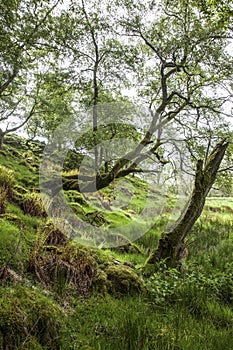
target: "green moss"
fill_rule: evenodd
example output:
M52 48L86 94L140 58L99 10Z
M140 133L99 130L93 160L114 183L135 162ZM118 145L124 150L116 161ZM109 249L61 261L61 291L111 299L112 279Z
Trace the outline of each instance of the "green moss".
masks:
M18 218L23 224L24 229L25 227L26 232L25 232L27 237L35 238L35 234L37 230L38 226L40 226L42 223L44 219L43 218L30 216L29 214L24 214L22 210L16 205L11 203L7 203L7 212Z
M65 191L64 194L67 199L71 202L77 203L85 207L89 207L89 205L85 199L84 199L82 194L77 191L71 190L67 191Z
M10 215L12 216L7 215L7 217L0 219L0 238L1 242L0 249L0 267L7 266L20 273L20 274L25 271L25 267L29 258L29 254L31 249L32 249L32 245L29 241L25 235L25 233L22 229L22 222L17 217Z
M47 214L46 213L41 200L40 194L36 192L31 192L24 195L23 205L22 203L23 209L25 214L28 214L32 216L37 216L46 217Z
M143 282L139 276L130 268L121 265L118 265L114 266L110 266L106 268L104 272L107 276L107 289L108 293L115 296L130 295L140 294L145 292L145 287Z
M1 326L0 331L0 348L3 348L5 343L10 350L15 348L24 350L27 349L40 349L43 347L53 350L58 349L60 340L61 322L61 312L57 305L50 299L39 292L19 285L16 290L9 287L0 288L0 322Z
M110 227L116 227L125 225L131 222L131 220L128 216L127 217L123 211L111 212L106 212L108 211L104 212L104 216L106 220L110 222Z
M107 292L107 275L104 271L99 269L97 272L95 277L93 281L93 290L101 294L105 295Z

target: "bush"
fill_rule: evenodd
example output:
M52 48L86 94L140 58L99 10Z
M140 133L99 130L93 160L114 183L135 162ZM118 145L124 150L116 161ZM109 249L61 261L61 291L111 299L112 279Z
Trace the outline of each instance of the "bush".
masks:
M146 282L146 286L150 296L152 296L153 299L155 303L163 303L166 301L170 301L170 298L174 296L177 291L178 286L180 286L181 282L181 278L180 273L177 269L173 268L167 268L166 264L165 263L161 261L158 265L158 267L157 272L153 274L150 278L148 278Z
M0 166L0 187L6 189L8 193L10 193L12 189L12 187L14 183L15 178L14 177L14 172L6 167L1 165Z
M226 264L224 272L216 270L211 272L207 272L198 267L190 266L192 267L183 274L174 269L167 268L165 264L161 262L158 267L158 271L147 280L146 284L149 294L153 299L155 303L172 303L177 300L183 300L183 302L189 306L192 305L193 310L199 305L201 300L205 303L204 298L215 300L227 304L231 304L233 300L233 267L232 263Z

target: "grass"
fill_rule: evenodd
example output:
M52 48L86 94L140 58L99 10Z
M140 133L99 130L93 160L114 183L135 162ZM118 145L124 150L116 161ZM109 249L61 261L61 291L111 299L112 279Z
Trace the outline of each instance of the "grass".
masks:
M211 206L220 208L223 207L227 207L227 206L233 209L233 198L231 197L208 197L206 203L206 205L211 205Z
M182 302L176 302L173 306L161 305L155 305L153 301L139 298L132 298L114 299L110 298L104 299L92 298L86 303L77 305L73 314L69 316L66 333L63 337L62 349L82 349L105 350L115 350L119 349L128 350L136 350L140 349L145 350L154 349L158 350L175 349L199 350L204 349L211 350L230 349L233 344L232 321L232 310L228 307L223 308L218 304L208 301L204 309L203 313L198 314L196 311L190 310L191 305L186 305Z
M6 148L7 149L3 152L5 153L0 152L0 164L5 166L9 168L10 170L14 171L15 177L15 179L18 185L23 186L29 188L38 188L38 183L39 185L38 178L38 170L33 169L26 161L22 164L22 162L21 153L17 153L16 155L12 156L10 149Z

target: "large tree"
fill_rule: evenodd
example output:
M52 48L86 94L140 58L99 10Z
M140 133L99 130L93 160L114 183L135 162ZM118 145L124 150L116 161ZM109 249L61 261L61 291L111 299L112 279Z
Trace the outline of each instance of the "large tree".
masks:
M116 11L118 24L114 29L119 38L119 30L122 36L121 50L126 49L123 45L129 36L133 47L138 49L134 51L135 61L130 63L133 67L130 78L136 85L137 95L149 107L151 120L137 147L115 162L109 172L102 174L98 171L95 177L98 189L105 186L115 178L136 172L141 163L150 154L156 154L161 144L163 128L170 123L186 130L195 128L197 134L203 127L203 120L209 120L209 127L225 126L221 120L225 114L223 106L232 96L228 91L223 89L223 84L230 88L232 57L228 54L227 49L231 35L227 13L227 9L224 24L222 11L219 16L211 18L214 8L212 2L209 10L210 3L200 7L197 1L182 1L168 2L164 4L148 3L130 3L122 1ZM116 76L111 80L108 76L113 76L112 70L119 69L119 63L116 63L116 50L118 43L112 43L112 34L107 34L110 30L109 23L106 17L106 4L102 1L103 13L99 13L101 9L101 2L92 10L82 1L77 5L72 3L68 13L73 10L70 22L68 14L64 14L66 30L64 38L63 53L67 51L72 60L68 68L74 72L73 81L79 77L83 97L88 93L93 106L93 128L95 132L98 125L97 108L99 101L100 89L104 89L103 82L108 78L108 89L113 89ZM107 10L114 11L110 3ZM69 187L70 183L66 182L65 187ZM128 57L126 52L123 57Z
M92 111L93 123L92 134L88 133L95 147L95 163L94 172L83 177L80 185L80 174L63 177L63 190L71 189L84 192L88 192L105 187L118 178L144 171L144 162L153 160L154 164L165 166L169 163L169 154L166 150L167 143L172 144L172 130L179 130L192 159L199 147L201 159L197 159L194 186L190 199L172 230L162 236L157 252L151 261L162 258L169 257L172 264L179 259L185 239L201 212L207 196L215 180L221 163L229 143L223 134L223 128L227 130L223 118L228 112L225 105L231 101L232 95L230 82L232 78L232 58L228 49L232 35L232 29L230 25L231 9L230 3L220 6L213 1L198 2L193 0L185 1L180 0L161 2L129 2L123 0L113 4L98 1L93 9L83 1L72 3L67 14L65 9L62 18L65 22L66 31L63 38L63 56L67 51L71 57L70 68L74 72L73 79L80 73L80 82L86 90L83 97L90 95L93 105ZM107 168L101 168L97 146L103 133L96 133L104 127L98 112L101 91L114 89L117 73L112 81L112 71L119 70L119 61L123 56L130 63L132 68L128 81L128 87L132 81L134 90L140 103L148 106L149 114L141 116L143 121L137 129L136 138L137 142L120 157L113 160ZM61 190L61 183L54 178L43 185L50 189L54 195ZM120 127L115 134L109 133L110 138L119 137L120 130L127 130ZM130 42L135 59L128 50ZM198 144L191 139L194 134L195 140L200 140ZM126 67L121 67L127 78ZM111 15L111 26L108 17L109 11ZM106 124L106 130L114 126ZM119 39L114 42L113 34ZM176 143L175 148L179 153L179 147ZM130 117L130 112L125 114Z

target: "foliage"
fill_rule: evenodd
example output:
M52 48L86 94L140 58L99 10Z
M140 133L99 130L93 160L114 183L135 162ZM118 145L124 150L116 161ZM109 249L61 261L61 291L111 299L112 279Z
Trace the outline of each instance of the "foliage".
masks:
M232 37L232 5L230 0L112 1L9 0L0 4L0 149L4 136L25 126L31 138L42 136L49 139L58 125L70 117L77 116L78 125L84 125L82 137L75 143L76 150L70 150L65 163L66 170L74 169L73 173L64 173L64 179L76 179L81 161L88 155L86 164L94 163L100 198L93 198L89 201L67 185L66 198L77 215L96 226L105 225L118 229L119 243L126 232L120 227L135 220L135 231L147 199L148 189L142 178L143 171L152 171L150 181L177 191L173 181L179 166L184 174L192 172L198 159L206 160L218 141L233 137L223 116L229 115L226 109L232 96L232 56L229 52L229 44ZM165 261L159 264L156 271L149 279L143 274L144 281L132 268L124 266L123 262L132 262L140 268L152 247L157 245L160 233L166 224L171 208L165 208L163 216L134 246L129 242L125 248L105 252L82 247L69 241L63 233L44 221L45 214L38 195L38 168L44 145L23 140L12 135L0 153L0 232L1 236L0 257L0 282L5 286L0 288L0 348L38 349L158 349L217 350L232 347L232 299L233 295L232 214L233 207L230 198L219 201L209 200L201 218L194 227L187 240L190 253L182 272L167 267ZM232 190L232 145L229 146L216 183L227 197ZM134 190L128 185L129 195L123 191L114 199L117 189L117 179L136 172L140 174L130 181L136 186ZM101 102L110 105L123 105L122 109L112 111L113 123L106 125L102 122ZM152 211L161 195L155 192L148 200ZM141 108L135 110L129 99L149 108L148 114ZM131 139L132 149L127 148L125 143L115 146L120 139ZM80 111L89 106L89 126ZM67 318L61 313L58 302L70 312ZM64 128L62 132L69 141L70 130ZM113 211L114 201L120 203L120 210ZM64 145L58 139L56 155ZM101 142L105 142L105 155L102 147L94 147ZM162 180L157 174L157 169L163 169ZM107 202L104 211L102 203L104 195ZM32 282L44 288L43 294ZM178 167L173 161L182 158ZM135 97L126 98L132 91ZM136 115L135 124L129 123ZM86 300L94 290L95 295ZM145 297L145 282L148 292ZM56 301L51 300L52 293Z
M196 266L191 265L189 270L186 271L183 275L175 269L168 269L164 263L161 263L158 267L158 271L148 279L146 285L151 298L156 304L171 303L181 300L191 308L197 308L196 302L202 303L201 295L205 295L210 300L231 305L233 296L233 285L232 264L228 263L224 272L216 270L211 272L208 272Z
M1 165L0 168L0 187L6 189L8 193L9 195L10 193L15 180L14 172L11 169L7 168L6 167Z
M3 138L6 134L13 132L24 126L34 114L37 103L37 97L39 90L40 80L35 74L36 70L46 57L46 50L42 43L48 35L49 31L49 23L52 12L59 1L50 3L43 1L39 3L33 0L25 2L20 1L11 1L6 4L1 4L0 11L0 17L1 21L0 30L1 34L0 57L1 70L0 79L0 103L1 107L0 122L2 123L0 133L0 146L2 146ZM28 85L28 79L32 81Z
M198 350L204 348L208 350L228 348L233 343L232 334L232 299L233 295L232 258L232 215L233 205L232 198L222 198L216 197L207 199L206 207L188 239L189 254L183 272L166 268L166 264L161 263L153 276L148 279L139 268L143 265L151 248L158 242L159 234L166 223L167 217L173 206L173 199L168 199L163 218L146 235L136 242L137 249L131 245L117 249L105 250L86 248L70 241L48 221L43 218L25 215L17 203L7 203L7 214L1 215L0 222L1 241L0 258L1 263L0 270L1 285L0 290L0 348L6 341L8 346L31 350L64 349L132 349L157 350L172 349ZM7 147L0 155L1 162L8 168L12 166L16 169L14 190L23 196L35 186L35 172L27 166L18 166L22 147L16 142L15 154L9 155ZM143 206L146 188L144 182L136 177L131 179L137 193L130 203L130 208L121 209L121 215L109 215L108 220L115 226L119 225L125 216L129 215L134 218ZM97 198L88 201L75 191L69 191L66 198L79 205L87 212L95 208L100 209ZM100 193L112 200L114 194L114 188L109 187ZM122 264L130 262L137 266L135 270ZM145 284L148 291L145 295ZM43 293L39 288L43 285Z

